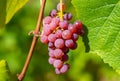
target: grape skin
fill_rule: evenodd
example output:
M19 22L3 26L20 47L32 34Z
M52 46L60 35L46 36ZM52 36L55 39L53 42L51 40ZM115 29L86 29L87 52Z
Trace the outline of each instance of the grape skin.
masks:
M54 44L56 48L63 48L64 46L64 40L60 38L58 39L56 39L55 44Z
M64 54L62 50L60 49L55 49L54 54L56 59L57 58L61 58Z
M61 38L62 36L62 30L58 30L55 32L56 38Z
M48 59L48 62L51 64L53 64L56 59L51 57Z
M60 70L57 68L55 68L56 75L57 74L61 74Z
M62 73L66 73L68 71L69 67L69 65L67 64L65 64L61 67L60 72Z
M42 43L47 44L48 42L48 37L45 35L43 35L40 40L41 40Z
M51 34L48 36L48 40L51 42L53 42L57 39L56 38L55 34Z
M60 28L65 30L66 29L68 28L68 22L65 20L61 21L59 24Z
M62 35L63 39L71 39L72 35L72 33L68 30L64 30L66 31L63 31Z
M74 46L74 41L71 39L67 40L65 42L66 47L71 48Z
M82 23L80 21L76 21L75 20L74 25L78 30L81 30L82 28Z
M65 5L66 4L62 3L62 8L63 12L65 9ZM60 11L60 3L58 3L57 8L58 11Z
M69 24L68 29L71 33L77 33L77 29L76 26L72 25L74 24Z
M60 68L63 66L63 62L60 60L55 60L53 64L54 67L59 69Z
M72 18L72 14L71 13L67 13L65 14L64 15L64 20L71 20Z
M43 21L45 23L43 24L47 24L51 23L52 19L50 16L46 16L48 17L45 17Z
M52 11L51 9L50 15L51 17L55 17L57 14L57 12L54 8Z
M49 56L54 58L55 57L54 52L54 50L50 50L49 52Z

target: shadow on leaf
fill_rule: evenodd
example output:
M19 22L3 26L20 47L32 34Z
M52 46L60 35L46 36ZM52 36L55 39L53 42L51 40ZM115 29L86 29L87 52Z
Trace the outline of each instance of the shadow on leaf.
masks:
M83 30L84 28L85 32L82 38L83 43L84 41L85 48L85 52L89 52L90 50L89 42L88 35L88 30L86 26L84 24L83 26Z

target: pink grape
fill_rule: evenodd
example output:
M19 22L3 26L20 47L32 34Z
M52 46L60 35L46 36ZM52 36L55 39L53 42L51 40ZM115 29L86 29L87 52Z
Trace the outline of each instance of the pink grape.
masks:
M71 48L74 46L74 41L71 39L67 40L65 42L66 47Z
M49 28L50 26L50 30L54 31L56 29L57 25L56 23L52 22L51 21Z
M63 66L63 62L60 60L55 60L53 64L54 67L57 68L61 68Z
M76 26L72 25L74 24L69 24L68 26L68 30L72 33L77 33L77 29Z
M41 36L41 39L40 39L42 43L47 44L48 42L48 37L45 35Z
M61 38L62 36L62 30L58 30L55 32L56 38Z
M62 8L63 12L65 9L65 5L66 4L62 3ZM60 11L60 2L57 6L57 10Z
M66 31L63 31L62 35L63 39L71 39L72 35L72 33L68 30L64 30Z
M51 17L55 17L57 14L57 12L54 8L52 11L51 9L50 15Z
M69 67L69 65L67 64L65 64L61 67L60 72L62 73L66 73L68 71Z
M57 68L55 68L56 75L57 74L61 74L60 70Z
M48 36L48 40L51 42L53 42L57 39L56 38L55 34L51 34Z
M48 62L51 64L53 64L56 59L51 57L48 59Z
M50 16L48 16L43 19L44 24L50 24L52 19Z
M81 30L82 28L82 23L80 21L76 21L75 20L74 25L78 30Z
M75 41L77 41L79 36L77 36L79 35L75 33L72 35L72 39Z
M60 19L55 17L52 19L53 24L54 23L56 23L57 27L59 25Z
M72 14L71 13L67 13L65 14L64 15L64 20L71 20L72 18Z
M48 36L51 32L51 31L49 27L49 25L45 25L43 28L43 35L47 35Z
M53 46L54 48L54 44L51 42L49 42L48 45L48 47L52 48Z
M55 44L54 44L56 48L63 48L64 46L64 40L60 38L58 39L56 39Z
M55 48L54 53L55 58L61 58L64 54L62 50L60 49L56 49Z
M49 53L50 58L51 57L55 57L54 52L54 50L50 50Z
M59 25L61 29L65 29L64 30L68 28L68 22L65 20L61 21L60 21Z

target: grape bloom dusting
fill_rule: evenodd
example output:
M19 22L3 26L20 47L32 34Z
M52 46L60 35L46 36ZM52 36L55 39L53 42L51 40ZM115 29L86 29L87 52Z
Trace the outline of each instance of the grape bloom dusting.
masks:
M78 20L73 23L73 24L68 21L72 19L72 14L67 12L66 14L64 11L64 15L62 12L63 16L62 14L62 19L59 17L61 16L60 9L61 11L60 6L60 2L57 6L57 10L55 9L51 10L50 15L44 18L43 21L43 28L40 40L41 40L42 43L47 44L48 44L49 57L48 62L52 65L54 66L56 74L62 74L67 72L70 67L70 65L65 61L68 61L68 53L70 49L73 50L77 48L77 44L76 42L78 39L78 37L83 35L84 33L84 31L82 27L82 23ZM63 2L61 9L62 7L62 11L66 10L65 9L65 5Z

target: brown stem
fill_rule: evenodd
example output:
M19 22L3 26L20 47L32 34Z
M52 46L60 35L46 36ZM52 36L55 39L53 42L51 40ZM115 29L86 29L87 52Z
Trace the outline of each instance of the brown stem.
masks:
M33 52L37 42L38 36L34 35L30 49L25 63L21 73L18 75L18 81L22 81L25 75L29 65L31 58L33 54ZM38 21L36 27L35 32L34 30L34 34L39 34L41 21L42 21L42 17L44 12L44 8L45 6L46 0L42 0L42 4L40 9Z

